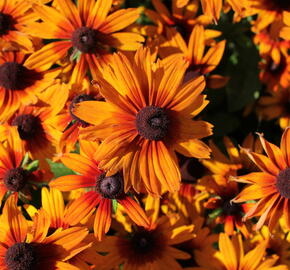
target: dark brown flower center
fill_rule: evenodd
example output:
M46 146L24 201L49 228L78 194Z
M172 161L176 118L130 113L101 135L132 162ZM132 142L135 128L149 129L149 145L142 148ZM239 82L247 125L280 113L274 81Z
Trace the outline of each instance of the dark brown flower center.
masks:
M19 135L22 140L31 140L35 138L38 133L39 135L42 131L42 128L40 120L38 117L30 114L24 114L18 116L12 121L12 125L15 126L17 126L17 128Z
M4 177L4 183L7 189L11 191L17 192L23 189L27 182L29 178L30 174L28 171L20 167L18 168L14 168L7 171Z
M5 14L0 12L0 36L2 36L8 33L10 31L8 30L13 30L14 21L12 16L8 14Z
M228 216L237 216L241 214L242 209L240 205L236 203L232 202L229 200L224 200L222 205L222 209L223 213L224 214Z
M36 80L38 80L42 78L41 74L33 70L28 69L22 65L16 62L6 62L0 66L0 86L3 87L7 90L22 90L34 84Z
M276 76L278 76L283 73L286 67L286 60L282 57L279 63L280 64L275 63L272 59L270 60L267 66L267 71L273 75Z
M84 101L91 101L96 99L92 96L87 94L81 94L79 95L74 97L69 106L69 112L71 116L74 120L76 120L84 126L88 126L89 124L86 122L82 120L75 115L73 111L74 111L75 105Z
M280 171L280 172L277 177L276 182L276 187L280 194L282 196L288 199L290 199L290 167L289 167L284 170Z
M132 249L141 254L147 254L153 250L157 243L158 242L155 235L151 231L141 230L135 233L131 239Z
M73 32L72 37L72 43L75 48L84 53L94 53L96 49L98 41L97 35L98 31L87 27L81 27L79 28Z
M5 256L5 263L8 269L9 270L34 270L39 269L35 266L37 266L37 260L36 251L33 245L28 243L17 243L7 249Z
M124 194L124 188L123 177L118 173L114 175L110 176L106 176L105 173L104 173L99 176L97 180L96 185L98 191L104 198L111 199L117 199L123 196Z
M154 106L148 106L146 107L145 107L139 111L136 117L136 125L139 135L145 138L145 139L158 141L163 139L167 134L168 132L170 121L168 116L165 110L162 108Z

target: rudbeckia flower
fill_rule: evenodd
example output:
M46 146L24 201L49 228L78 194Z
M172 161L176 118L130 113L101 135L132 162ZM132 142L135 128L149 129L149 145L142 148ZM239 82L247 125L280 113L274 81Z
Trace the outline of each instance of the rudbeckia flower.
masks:
M96 248L98 252L104 252L108 253L105 258L103 269L113 269L122 264L124 270L133 269L139 269L143 270L152 269L170 269L181 270L182 268L176 259L185 260L190 258L189 254L177 248L175 246L193 238L192 229L193 231L193 225L180 225L176 216L169 217L165 216L162 216L152 223L149 229L145 229L140 227L128 226L124 226L130 231L125 231L117 236L107 236L103 241L98 244Z
M277 224L280 217L284 217L287 228L290 228L289 203L290 195L289 191L290 159L290 150L289 146L290 138L290 128L288 127L282 135L280 147L270 143L260 135L260 139L267 156L248 151L248 156L259 168L262 172L255 172L235 178L236 181L249 184L249 185L242 190L240 194L237 195L233 201L236 203L252 200L257 200L253 207L248 210L244 218L248 219L258 215L259 219L256 225L256 229L260 229L266 221L271 232Z
M134 222L140 226L148 227L149 222L141 206L132 198L124 193L124 183L122 175L118 173L107 177L105 173L98 168L98 161L94 158L94 154L98 149L98 144L83 141L81 145L81 154L64 154L61 160L65 165L80 174L76 175L68 175L60 177L50 182L50 187L56 188L62 191L68 191L80 188L87 188L90 190L73 202L70 209L75 208L73 224L76 224L91 213L96 206L98 207L94 220L94 229L95 235L98 240L102 239L105 233L107 233L110 228L112 219L111 217L113 210L113 203L119 203L125 208L128 215Z
M36 64L33 69L27 67L26 60L28 55L26 55L20 52L2 52L0 55L0 122L6 121L21 105L35 104L38 100L37 95L48 87L54 83L54 79L60 72L60 70L41 71Z
M220 233L219 238L219 251L213 256L220 261L221 265L218 264L214 265L213 264L211 269L216 270L230 270L234 269L243 270L284 270L288 269L286 265L277 265L278 256L271 258L264 259L267 244L266 240L262 242L246 252L242 239L240 234L234 236L230 239L225 233Z
M12 0L6 1L2 0L0 3L0 40L6 43L5 47L9 46L8 44L15 46L16 44L16 48L24 50L28 52L33 52L33 44L30 37L24 30L25 25L37 19L37 17L30 9L30 5L24 1Z
M290 124L290 89L284 89L286 90L282 90L275 92L268 93L268 95L264 95L259 98L256 109L258 116L263 120L267 120L265 121L276 119L278 120L279 124L282 129L286 129Z
M77 270L78 268L66 262L70 258L89 247L91 245L83 242L84 238L88 235L88 230L85 228L76 227L56 232L48 236L49 222L44 211L39 212L34 218L32 227L30 227L28 222L17 208L15 196L10 196L4 207L1 221L0 250L1 250L0 261L1 269L6 270L29 270L33 269L54 270Z
M6 123L0 126L0 141L11 141L18 145L22 145L24 152L28 152L31 159L35 160L39 160L40 168L49 170L46 158L52 158L56 151L56 147L60 141L61 131L57 129L53 126L54 118L63 108L68 96L67 86L62 84L57 83L46 90L39 98L39 103L34 106L21 107Z
M21 199L31 199L29 192L29 186L39 183L43 180L44 172L37 169L37 164L32 161L28 163L29 160L25 156L23 151L21 145L13 145L13 146L8 143L4 146L1 142L0 144L0 201L2 200L5 194L15 193L19 194Z
M210 30L205 30L202 25L195 25L190 35L188 44L177 31L171 28L166 28L167 37L167 41L160 45L159 53L168 63L172 63L176 61L176 58L181 57L188 63L188 68L185 77L185 81L186 81L199 75L205 75L213 71L221 61L225 48L226 41L225 40L212 45L205 54L207 43L214 43L213 38L222 34L218 31ZM227 82L228 78L217 75L211 75L206 79L209 81L212 88L216 88L224 86ZM218 81L220 83L214 83L214 81Z
M36 66L49 66L69 55L71 61L77 59L77 63L74 69L72 76L81 80L89 69L93 76L96 74L100 64L110 52L111 48L117 48L123 50L136 50L145 39L138 34L120 31L138 19L140 13L140 9L122 9L114 12L109 15L108 14L112 5L112 0L99 0L95 1L85 0L78 1L76 6L72 0L55 0L52 7L45 5L32 4L33 11L44 21L41 23L36 23L29 24L27 30L31 35L46 39L57 39L58 41L51 42L30 56L27 62L29 68L33 68Z
M74 111L75 116L95 126L82 130L85 139L86 134L91 138L95 137L103 140L96 154L96 159L101 161L99 166L111 175L123 167L123 173L125 180L125 192L132 185L137 192L142 189L141 178L147 191L152 194L161 194L166 190L173 192L178 190L181 178L175 150L186 156L191 156L199 158L209 158L210 149L200 139L211 134L212 125L203 121L193 121L192 118L198 114L206 105L205 96L200 94L205 86L204 78L201 76L182 85L183 77L187 66L181 59L176 65L166 66L160 61L155 64L148 50L142 48L137 51L134 60L130 61L127 57L120 53L114 55L114 60L104 72L104 78L99 78L100 92L105 98L107 102L93 101L85 101L77 105Z

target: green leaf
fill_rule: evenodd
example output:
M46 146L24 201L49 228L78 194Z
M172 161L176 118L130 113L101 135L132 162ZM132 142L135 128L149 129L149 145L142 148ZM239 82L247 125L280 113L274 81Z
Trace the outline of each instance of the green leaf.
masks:
M214 219L219 216L222 212L222 209L220 208L218 208L214 210L209 214L209 218L211 219Z
M116 199L113 199L112 202L113 212L116 213L118 205L118 203Z
M26 170L30 171L31 172L32 172L38 169L39 163L39 161L37 160L35 160L33 161L26 166Z
M77 173L63 165L65 164L53 162L52 161L48 159L48 162L50 166L51 170L53 173L55 177L53 178L55 178L66 175L76 174Z

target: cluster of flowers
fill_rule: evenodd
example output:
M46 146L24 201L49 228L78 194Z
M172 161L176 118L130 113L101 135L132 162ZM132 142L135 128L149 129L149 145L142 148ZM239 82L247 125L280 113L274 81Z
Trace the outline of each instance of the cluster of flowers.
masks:
M290 247L290 127L290 4L288 0L203 0L141 1L134 7L126 8L126 1L100 0L0 0L0 199L2 203L0 222L0 270L70 270L109 269L179 270L284 270L290 267L289 251ZM224 137L224 151L206 137L213 134L213 126L200 115L210 101L205 94L205 88L218 89L224 87L232 78L218 74L218 66L222 60L228 61L225 54L226 42L221 33L212 26L219 24L221 14L232 17L232 26L246 19L250 24L249 30L260 53L260 80L265 87L262 95L251 108L244 110L254 112L262 120L278 119L282 131L280 147L268 142L260 133L257 140L251 133L238 146L228 137Z

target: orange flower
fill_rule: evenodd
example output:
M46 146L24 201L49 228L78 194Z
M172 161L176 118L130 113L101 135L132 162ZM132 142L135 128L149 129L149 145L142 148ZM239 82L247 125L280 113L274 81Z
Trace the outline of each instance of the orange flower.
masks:
M28 186L34 184L41 183L45 175L44 171L37 170L37 165L34 161L29 162L29 160L25 157L21 147L21 145L13 145L13 148L9 143L5 146L0 142L0 202L6 193L15 193L19 194L21 199L32 199L29 195L29 190Z
M160 61L155 65L148 49L139 48L135 56L135 60L131 62L122 54L115 54L112 62L103 74L104 78L99 78L100 92L108 102L92 101L86 101L76 105L74 114L81 119L93 125L88 131L82 130L85 139L86 134L91 138L104 139L95 157L100 161L100 168L107 170L109 174L113 174L123 166L123 172L125 180L125 191L129 190L131 184L138 193L142 188L141 178L147 191L153 194L160 194L167 190L172 192L179 189L180 173L174 149L186 156L191 156L201 158L209 158L210 149L199 139L211 134L212 125L203 121L192 121L193 117L197 115L206 105L205 96L200 94L205 87L204 78L201 76L182 85L183 78L186 66L181 59L176 65L166 66Z
M66 262L70 258L89 247L89 243L83 243L84 238L88 235L87 229L78 227L71 228L56 232L48 236L49 222L44 211L40 211L34 218L32 228L30 228L28 222L17 208L15 196L10 196L4 207L1 222L0 249L0 261L1 269L6 270L12 270L21 269L25 270L32 269L55 270L65 270L69 269L74 270L80 269Z
M111 223L112 207L113 201L120 203L125 208L128 215L137 225L147 227L149 222L142 208L129 196L124 193L124 186L122 174L118 173L111 176L106 177L105 173L98 168L98 162L94 157L95 152L98 150L98 144L82 141L81 148L81 155L75 154L66 154L60 159L64 164L71 169L79 173L78 175L69 175L63 176L51 181L49 185L62 191L68 191L80 188L90 188L90 190L73 202L70 206L70 209L75 209L73 224L76 224L89 215L96 206L99 205L94 220L94 229L95 235L98 240L101 240L105 233L107 233L110 228Z
M282 136L280 148L270 143L260 135L260 139L267 156L248 151L249 158L260 168L261 172L255 172L236 178L236 181L249 184L241 192L233 201L237 203L252 200L259 200L251 209L250 207L245 216L245 220L256 216L260 216L258 223L255 225L258 230L267 221L270 231L272 231L281 216L285 217L286 226L290 229L289 200L290 196L289 191L290 157L290 150L289 146L290 138L290 128L288 127L284 132Z
M260 64L261 71L260 74L260 80L267 85L267 89L270 91L277 91L285 89L289 87L290 85L290 57L288 54L285 56L281 55L280 61L277 65L271 57L265 57Z
M210 47L208 51L205 53L207 43L212 42L210 43L215 43L212 38L219 36L220 32L212 30L205 30L202 25L195 25L190 35L189 39L188 44L176 30L172 28L166 28L167 37L167 41L160 45L159 53L163 59L164 57L168 63L168 64L177 62L176 58L182 57L188 64L188 68L185 77L185 81L186 81L199 75L203 75L207 74L215 69L221 60L224 52L226 42L225 40L217 43ZM210 76L206 79L211 81L211 87L216 87L213 81L217 81L218 78L224 82L222 83L216 84L218 87L227 83L228 79L224 77L218 75Z
M280 126L282 129L286 129L290 124L290 112L289 108L290 100L290 89L284 89L286 90L281 90L276 92L272 92L259 98L258 103L256 109L257 113L261 118L262 119L269 121L268 120L278 119Z
M41 71L36 64L34 69L27 68L27 63L26 61L27 55L20 52L4 52L0 54L0 122L6 121L21 105L27 105L37 103L37 94L46 89L48 86L53 84L54 80L53 80L60 72L61 70Z
M51 158L56 152L56 147L60 139L61 132L52 126L55 117L63 108L68 96L67 85L62 85L57 83L49 88L39 96L40 102L39 106L32 106L22 107L4 124L0 126L0 134L1 141L10 141L15 142L12 144L22 145L24 152L28 152L30 158L39 160L40 164L40 168L49 170L49 169L46 159Z
M6 43L3 47L15 46L19 48L28 52L33 51L33 45L31 39L29 35L25 33L24 29L25 25L37 19L37 16L33 14L33 13L30 9L30 5L24 1L13 0L5 1L2 0L0 3L0 22L1 20L0 29L0 40Z
M68 53L71 61L78 60L72 75L72 81L76 81L80 82L86 74L88 68L94 77L100 65L110 53L111 47L126 50L136 50L145 39L138 34L120 31L138 19L140 11L139 9L125 9L119 10L109 15L107 15L112 5L112 0L96 0L98 1L83 0L79 1L77 6L70 0L54 0L54 7L50 7L45 5L32 5L34 12L39 15L43 22L39 23L35 22L28 25L27 31L32 35L46 39L57 39L60 41L55 41L48 44L30 56L27 61L28 68L33 68L36 66L50 66L59 60L64 58Z
M244 270L265 270L263 269L272 270L286 270L288 266L284 265L277 265L276 263L278 260L278 256L270 258L264 259L267 244L266 240L257 245L253 248L246 252L243 243L242 238L240 234L234 236L230 239L226 234L220 232L219 239L219 251L213 256L220 261L221 265L217 264L213 264L211 270L231 270L235 269Z

